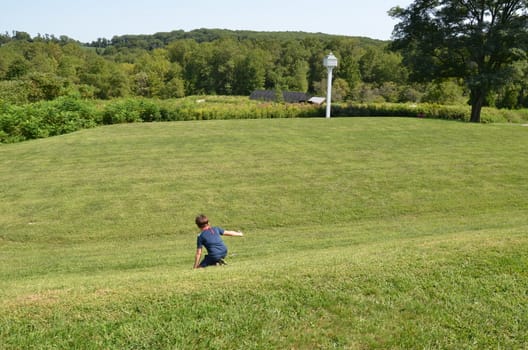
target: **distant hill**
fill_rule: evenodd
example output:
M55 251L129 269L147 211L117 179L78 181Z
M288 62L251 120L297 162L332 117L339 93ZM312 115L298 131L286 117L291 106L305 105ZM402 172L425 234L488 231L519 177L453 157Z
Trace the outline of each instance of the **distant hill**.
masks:
M201 28L190 31L176 30L169 32L160 32L153 34L143 34L114 36L112 39L101 38L85 45L102 48L109 46L148 49L152 49L166 46L170 43L178 40L191 39L199 43L207 42L211 42L222 39L233 39L241 41L250 40L282 40L286 41L291 40L305 40L309 39L325 41L330 41L339 38L354 38L366 45L383 45L388 42L380 40L364 37L357 37L319 33L313 33L297 31L259 31L216 29Z
M399 56L386 50L389 42L370 38L303 32L267 32L202 28L186 32L182 30L149 34L115 36L110 39L102 38L90 43L81 43L70 38L47 35L34 37L22 32L0 35L0 100L18 105L43 100L52 100L63 95L75 95L85 99L109 99L125 97L140 97L165 99L196 95L225 95L248 96L255 90L292 91L322 96L326 88L326 71L322 64L324 55L333 52L339 60L339 66L334 72L334 101L353 100L362 102L375 101L401 101L400 96L418 96L407 92L407 74Z

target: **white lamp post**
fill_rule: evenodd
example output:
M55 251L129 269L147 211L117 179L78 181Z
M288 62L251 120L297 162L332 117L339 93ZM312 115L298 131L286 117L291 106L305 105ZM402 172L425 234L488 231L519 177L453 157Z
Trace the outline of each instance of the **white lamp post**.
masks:
M326 114L326 118L330 118L331 103L331 99L332 77L332 72L333 68L337 67L338 61L337 63L337 59L330 51L330 54L324 57L323 64L327 69L328 73L327 86L327 97Z

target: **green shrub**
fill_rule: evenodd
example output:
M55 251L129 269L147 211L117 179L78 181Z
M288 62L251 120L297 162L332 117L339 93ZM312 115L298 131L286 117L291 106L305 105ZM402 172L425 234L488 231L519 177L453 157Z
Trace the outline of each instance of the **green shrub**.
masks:
M15 128L15 124L14 120L11 116L13 111L11 111L13 107L8 103L0 99L0 142L6 142L9 135L13 133Z
M106 104L102 113L102 124L113 124L139 122L150 122L163 120L162 112L160 104L158 100L151 100L143 98L129 98L125 99L120 99L111 101L107 104Z
M116 124L123 123L140 122L141 120L137 100L133 99L127 99L123 100L118 100L112 101L108 104L104 108L102 116L102 120L103 124Z
M274 118L284 118L303 117L322 116L322 112L320 108L312 105L273 103L264 103L255 101L251 101L246 97L227 97L211 96L213 97L190 98L159 101L161 120L166 121L201 120L230 119L251 119Z
M93 103L72 97L61 97L50 103L51 109L50 107L49 112L58 115L55 129L57 135L97 126L101 124L101 120L97 112Z
M161 121L161 112L159 103L155 100L140 99L138 105L139 113L140 117L143 122L148 122Z
M416 117L454 120L461 120L465 121L469 120L470 112L469 106L448 106L432 104L405 104L389 103L367 104L354 104L340 104L332 106L332 116L389 116Z
M20 107L8 104L4 102L5 103L0 104L0 142L5 143L23 141L24 139L21 134L20 127L20 121L19 119L20 113L17 111L22 108Z
M356 104L351 103L347 104L336 104L332 105L332 116L390 116L413 117L465 121L469 121L471 111L471 107L467 105L451 105L429 104L398 104L386 103ZM481 121L483 123L503 122L518 123L528 120L528 110L515 110L499 109L488 107L482 108Z
M79 100L73 97L61 97L53 101L43 101L36 103L20 106L10 105L3 103L0 109L0 143L13 142L59 135L87 128L90 128L100 124L97 112L93 103L86 101Z
M487 108L483 108L482 113L481 119L483 122L494 123L502 122L503 123L522 123L528 121L528 109L514 110L505 109Z

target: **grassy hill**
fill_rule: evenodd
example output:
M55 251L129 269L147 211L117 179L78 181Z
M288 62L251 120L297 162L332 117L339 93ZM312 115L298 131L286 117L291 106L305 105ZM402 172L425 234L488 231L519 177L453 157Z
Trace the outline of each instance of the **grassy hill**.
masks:
M330 119L275 119L136 124L101 127L52 138L0 146L0 347L6 349L125 349L330 349L429 348L442 349L526 348L528 344L528 307L526 303L528 280L528 202L528 128L517 125L474 125L436 120L395 118L338 118ZM230 253L226 267L191 270L195 247L194 215L204 212L215 225L246 232L245 238L225 237Z

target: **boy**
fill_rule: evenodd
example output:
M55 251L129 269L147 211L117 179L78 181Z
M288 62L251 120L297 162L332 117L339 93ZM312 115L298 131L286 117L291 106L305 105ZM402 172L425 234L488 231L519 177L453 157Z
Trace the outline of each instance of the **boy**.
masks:
M209 220L205 215L201 214L196 217L195 222L201 231L197 238L197 247L193 269L216 265L225 264L224 259L227 254L227 248L220 236L224 235L227 236L236 236L240 237L243 236L243 232L225 230L219 227L214 227L209 225ZM208 253L200 263L202 252L204 245Z

